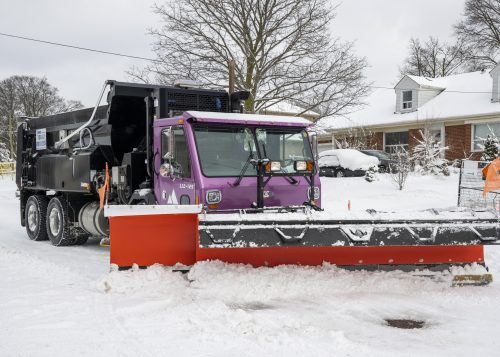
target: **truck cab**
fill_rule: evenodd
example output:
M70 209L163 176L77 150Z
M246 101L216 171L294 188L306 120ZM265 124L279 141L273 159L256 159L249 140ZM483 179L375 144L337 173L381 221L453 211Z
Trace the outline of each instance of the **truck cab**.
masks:
M295 206L308 202L320 207L320 183L315 170L313 151L306 128L312 124L304 118L268 116L249 114L189 111L178 117L155 120L153 132L154 141L153 156L154 176L154 193L157 204L202 204L207 211L222 211L251 208Z

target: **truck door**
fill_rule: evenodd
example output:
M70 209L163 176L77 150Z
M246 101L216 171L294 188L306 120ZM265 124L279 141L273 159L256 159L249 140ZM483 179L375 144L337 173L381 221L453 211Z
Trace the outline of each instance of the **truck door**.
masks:
M160 204L195 204L195 185L191 169L191 164L188 145L182 125L163 128L161 136L161 163L158 174L158 184L157 199Z

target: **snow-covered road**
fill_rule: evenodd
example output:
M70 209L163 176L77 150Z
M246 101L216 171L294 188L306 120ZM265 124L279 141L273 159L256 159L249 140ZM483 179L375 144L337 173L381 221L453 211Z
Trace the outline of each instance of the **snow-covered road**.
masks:
M159 266L137 271L108 272L108 251L93 241L82 247L53 247L47 242L30 242L18 220L18 202L14 197L15 186L9 179L0 179L0 348L0 356L329 356L497 356L500 350L500 340L496 337L500 332L500 284L496 281L487 287L450 288L448 276L439 281L398 272L380 273L342 271L332 266L259 268L210 262L198 263L187 276ZM348 199L354 211L368 208L402 210L453 206L456 201L457 176L446 178L412 177L406 191L398 192L387 177L382 176L380 182L368 183L361 178L324 179L323 202L330 209L346 209ZM419 330L399 330L384 325L385 318L409 318L427 321L426 327ZM488 247L487 260L494 275L500 279L500 247Z

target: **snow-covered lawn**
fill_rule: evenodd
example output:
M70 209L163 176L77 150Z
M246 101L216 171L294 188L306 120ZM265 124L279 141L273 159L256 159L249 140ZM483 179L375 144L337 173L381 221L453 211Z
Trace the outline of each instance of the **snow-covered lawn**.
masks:
M441 176L437 177L431 176L410 175L403 190L399 191L389 175L385 174L378 174L379 180L371 183L366 181L363 177L349 178L321 178L322 183L323 199L322 204L325 209L331 211L347 210L349 199L351 203L351 211L359 211L371 208L383 211L399 211L397 212L420 210L431 208L446 208L456 206L458 194L458 173L447 177Z
M30 242L18 220L18 202L14 197L14 184L9 179L0 180L0 356L427 356L498 356L500 349L500 284L496 281L487 287L450 288L449 281L438 281L399 272L347 272L328 265L320 267L283 267L254 269L246 266L207 262L197 264L187 276L159 266L137 271L108 272L108 251L93 240L83 247L56 248L45 242ZM404 210L446 207L456 204L457 176L440 179L429 177L411 177L405 190L400 193L384 174L378 182L368 183L361 178L323 179L323 203L329 209L346 210L349 199L353 211L371 208L382 210ZM385 318L412 318L426 321L426 328L411 330L394 329L383 324ZM487 260L495 277L500 278L500 248L487 247Z

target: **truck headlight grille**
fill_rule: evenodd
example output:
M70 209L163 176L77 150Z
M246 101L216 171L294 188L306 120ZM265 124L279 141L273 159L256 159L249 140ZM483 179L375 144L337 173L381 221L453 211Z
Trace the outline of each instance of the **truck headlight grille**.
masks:
M215 204L221 202L222 196L221 191L217 190L210 190L206 192L206 202L209 204Z

